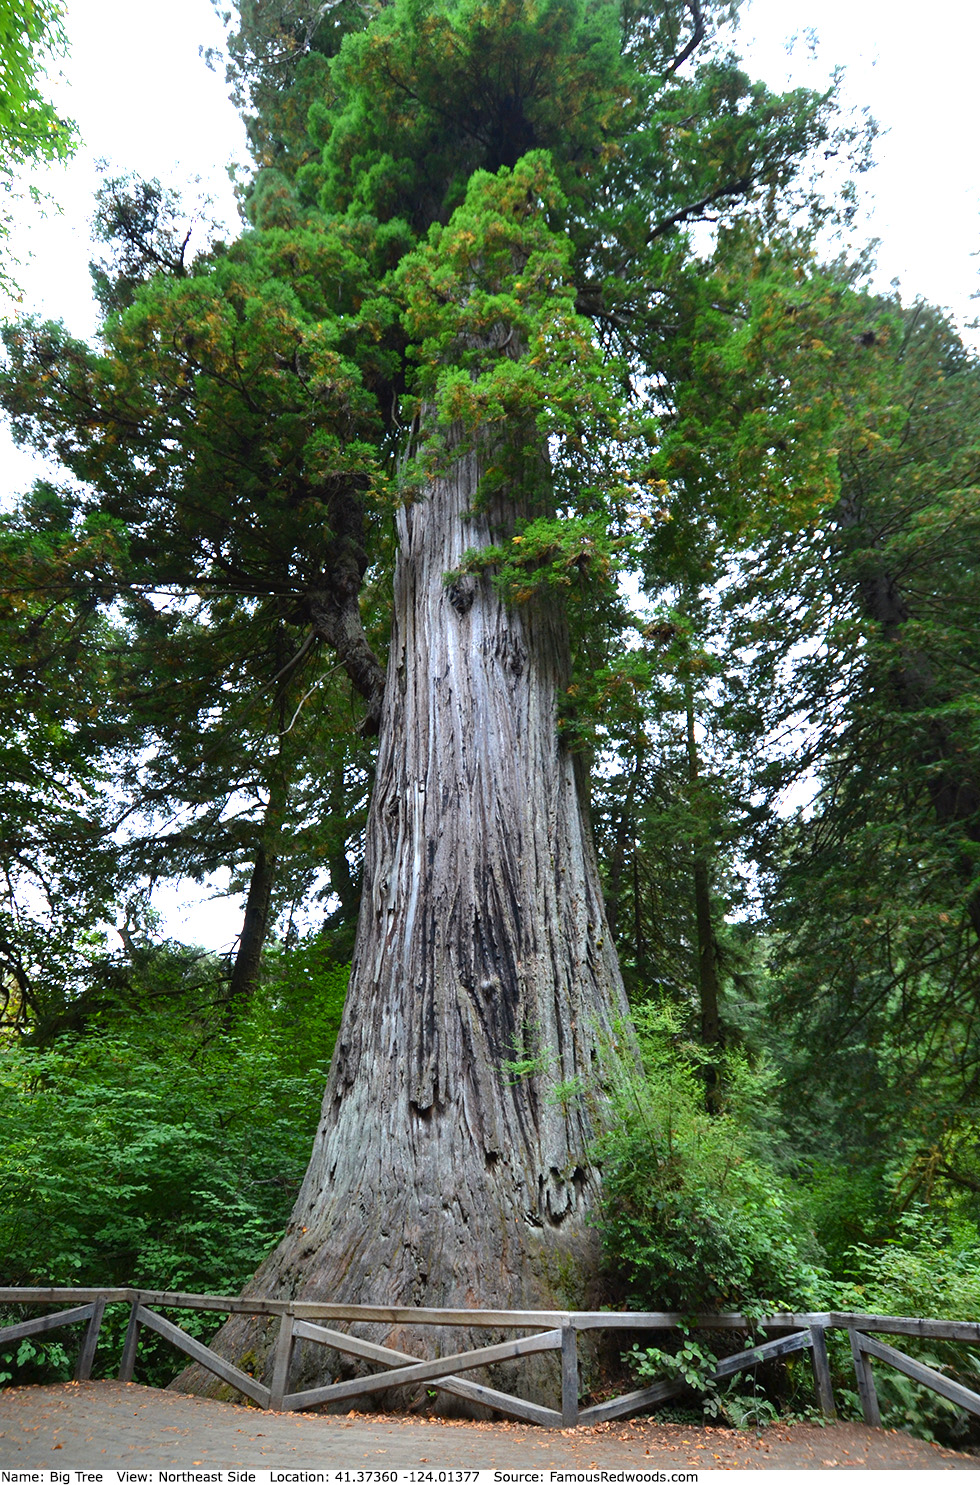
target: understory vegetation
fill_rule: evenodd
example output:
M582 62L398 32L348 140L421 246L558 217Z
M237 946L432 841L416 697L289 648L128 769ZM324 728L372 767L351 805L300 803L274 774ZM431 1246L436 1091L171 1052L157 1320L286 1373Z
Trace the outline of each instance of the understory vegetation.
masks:
M0 1058L0 1243L4 1255L2 1283L10 1285L132 1286L192 1293L236 1294L281 1234L307 1165L350 971L313 942L297 945L292 956L271 955L263 995L248 1010L232 1016L214 994L222 988L220 963L164 946L153 957L151 990L141 1008L107 1012L82 1035L68 1032L49 1048L6 1045ZM71 1377L63 1332L0 1348L0 1381L38 1381ZM160 1383L174 1375L174 1351L147 1334L142 1347L146 1379ZM110 1370L121 1346L124 1318L110 1310L100 1368ZM181 1321L192 1334L205 1335L217 1325L211 1316L187 1311Z
M980 1212L974 1192L933 1192L931 1202L908 1197L908 1152L898 1149L876 1170L849 1184L826 1145L819 1162L803 1158L788 1135L800 1097L771 1054L725 1053L711 1070L720 1075L721 1093L705 1104L705 1050L677 1005L662 1003L636 1013L644 1061L643 1076L618 1073L613 1082L614 1117L602 1145L605 1197L601 1231L618 1302L639 1310L672 1310L691 1317L681 1336L659 1348L637 1343L625 1358L640 1385L669 1376L685 1381L707 1417L723 1417L738 1427L768 1421L783 1413L817 1416L809 1358L767 1363L719 1385L709 1379L719 1357L733 1348L722 1332L695 1329L694 1315L729 1310L755 1316L776 1312L851 1311L868 1314L963 1319L980 1316ZM949 1442L976 1442L975 1426L964 1411L883 1365L875 1371L883 1424ZM973 1390L980 1361L976 1347L901 1339L894 1344ZM837 1407L842 1416L861 1417L847 1333L830 1330L827 1337Z
M173 947L161 949L153 964L153 985L168 987L163 1008L109 1011L83 1034L66 1034L48 1049L8 1043L0 1060L0 1240L5 1285L125 1286L235 1295L280 1236L304 1174L349 973L316 938L270 956L262 994L247 1012L230 1021L221 998L221 964ZM689 1008L663 1000L635 1008L643 1071L611 1059L607 1077L592 1090L555 1089L553 1097L586 1096L609 1099L608 1129L597 1151L606 1181L601 1227L612 1307L680 1311L691 1322L661 1348L635 1343L622 1360L639 1385L670 1376L687 1383L687 1392L663 1416L719 1418L741 1428L785 1415L816 1416L809 1359L768 1363L722 1384L709 1376L732 1342L694 1325L695 1315L729 1309L760 1317L768 1312L837 1310L956 1319L980 1316L980 1215L973 1193L937 1190L908 1199L909 1153L900 1146L862 1180L846 1181L826 1144L819 1160L800 1159L789 1134L800 1104L772 1052L735 1048L708 1061ZM963 1446L973 1438L965 1414L939 1397L883 1367L876 1380L884 1424ZM0 1348L0 1384L69 1379L76 1346L63 1331ZM904 1349L968 1386L980 1355L952 1343L904 1341ZM835 1391L841 1416L861 1417L846 1333L827 1332ZM141 1343L138 1379L164 1386L179 1361L166 1343L147 1332ZM121 1351L127 1311L117 1306L105 1319L95 1375L114 1375ZM199 1311L170 1312L191 1333L207 1340L219 1320Z

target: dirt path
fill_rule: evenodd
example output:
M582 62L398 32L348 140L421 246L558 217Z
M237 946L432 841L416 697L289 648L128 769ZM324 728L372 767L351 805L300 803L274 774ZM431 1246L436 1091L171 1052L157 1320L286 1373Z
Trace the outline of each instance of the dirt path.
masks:
M0 1391L0 1467L231 1467L482 1468L506 1467L579 1468L765 1468L977 1469L980 1460L941 1449L900 1433L875 1431L857 1424L771 1426L760 1436L722 1428L703 1429L638 1420L556 1432L504 1422L474 1424L375 1414L326 1415L274 1413L119 1382L103 1381Z

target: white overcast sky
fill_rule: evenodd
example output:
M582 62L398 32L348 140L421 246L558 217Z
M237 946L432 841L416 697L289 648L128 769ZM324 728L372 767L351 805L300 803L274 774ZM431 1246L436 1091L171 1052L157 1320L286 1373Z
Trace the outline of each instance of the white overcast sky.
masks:
M908 301L920 296L953 310L964 327L977 311L970 298L979 286L980 152L976 147L976 77L980 48L980 2L951 0L933 14L884 0L751 0L743 10L739 42L748 70L773 86L824 85L836 66L845 67L844 99L852 108L868 107L884 131L875 148L877 167L861 181L867 203L855 239L856 245L877 236L880 285L897 278ZM226 95L223 73L207 70L198 48L222 45L222 27L208 0L67 0L70 50L57 91L59 105L78 122L84 147L69 169L48 172L41 183L62 207L62 216L25 210L15 245L21 259L22 310L64 320L75 334L86 336L96 323L86 266L91 255L87 229L99 158L108 161L113 174L131 170L182 187L198 176L233 231L236 216L227 166L247 158L242 127ZM39 469L0 429L0 501L26 488ZM240 927L240 905L211 903L205 928L197 913L187 929L216 948L229 945ZM802 38L812 30L818 41L814 54ZM802 39L790 57L785 44L797 33ZM0 302L0 316L17 313L17 306ZM173 902L167 905L174 932L178 927Z

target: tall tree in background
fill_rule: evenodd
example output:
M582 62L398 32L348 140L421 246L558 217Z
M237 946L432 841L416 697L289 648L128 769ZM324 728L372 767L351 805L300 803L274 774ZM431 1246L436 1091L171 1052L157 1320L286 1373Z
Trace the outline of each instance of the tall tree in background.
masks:
M287 860L333 861L349 898L346 847L327 850L309 839L311 822L288 821L284 798L322 818L328 803L311 779L335 771L337 751L358 769L356 727L375 733L383 673L365 634L358 600L367 560L364 531L369 463L355 433L366 418L358 370L312 332L310 305L275 277L275 251L311 253L337 304L339 276L349 275L352 297L364 279L363 233L266 246L258 258L246 247L233 264L224 253L196 278L185 261L186 229L169 194L139 182L109 182L99 208L115 248L96 270L97 288L109 312L98 353L68 336L62 327L27 323L7 332L10 359L5 394L17 433L56 454L84 492L82 505L116 535L119 561L97 599L127 618L128 655L117 659L115 683L143 740L117 782L130 820L128 859L135 873L203 877L220 865L251 870L249 919L232 974L237 990L251 983L269 915L277 868L284 887ZM368 697L360 717L351 708L325 643ZM326 387L336 400L334 424L322 411ZM324 695L338 704L324 724ZM36 566L20 582L42 585ZM372 551L375 563L385 560L382 541ZM330 837L341 822L331 810Z
M866 299L838 300L841 334L833 348L837 386L850 385L851 406L835 437L841 492L820 523L779 539L780 578L773 547L761 548L749 572L747 595L757 615L773 604L788 618L781 637L760 645L747 684L758 695L781 666L793 676L781 709L806 719L807 753L816 773L817 795L768 866L773 920L780 932L776 965L785 1008L802 1028L824 1083L839 1083L849 1051L869 1058L892 1120L900 1122L917 1086L932 1087L920 1136L927 1148L961 1122L954 1109L972 1105L980 1071L978 888L980 881L980 740L976 691L980 465L976 437L980 375L976 359L938 311ZM790 614L785 580L788 569L795 589Z
M670 516L650 537L651 575L677 573L677 554L717 555L725 582L715 595L720 702L728 720L728 751L742 758L746 795L756 802L739 848L760 867L761 926L769 937L770 1017L781 1011L791 1029L793 1082L825 1100L834 1088L844 1143L895 1137L913 1105L923 1110L919 1137L927 1151L958 1140L976 1087L978 741L976 727L977 362L939 312L860 291L858 267L818 267L787 240L754 245L740 270L737 238L722 247L733 301L721 283L693 317L686 358L656 460L671 489ZM865 1125L851 1114L855 1067L870 1086ZM786 814L785 791L794 786L808 801ZM809 1136L818 1148L824 1134L815 1118Z
M112 919L119 886L119 852L111 837L111 808L105 796L121 749L128 750L135 736L113 681L113 648L122 641L120 628L105 616L104 598L115 589L121 547L116 534L103 520L80 521L69 497L42 482L13 510L0 515L0 636L4 658L0 676L0 1031L42 1043L58 1031L76 1026L105 993L106 936L99 924Z

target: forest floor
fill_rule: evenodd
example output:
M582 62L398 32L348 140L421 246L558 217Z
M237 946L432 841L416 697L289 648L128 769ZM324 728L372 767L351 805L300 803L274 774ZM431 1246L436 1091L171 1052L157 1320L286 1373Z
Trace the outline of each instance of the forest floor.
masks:
M759 1434L638 1419L554 1432L509 1422L469 1423L380 1414L321 1415L308 1413L276 1414L133 1384L105 1381L0 1390L0 1467L42 1468L203 1467L437 1468L648 1469L653 1467L710 1469L757 1468L978 1469L980 1459L940 1448L902 1433L874 1430L855 1423L770 1425Z

